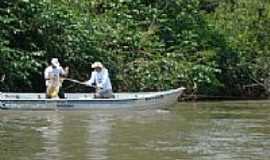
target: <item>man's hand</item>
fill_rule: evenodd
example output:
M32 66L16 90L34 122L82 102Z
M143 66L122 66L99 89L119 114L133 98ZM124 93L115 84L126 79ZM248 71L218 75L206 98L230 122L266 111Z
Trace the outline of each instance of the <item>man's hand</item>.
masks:
M101 89L103 89L102 84L97 84L96 88L100 90Z
M0 81L3 82L5 79L5 74L3 74Z
M68 66L66 67L65 68L64 70L65 72L66 77L69 73L69 67Z

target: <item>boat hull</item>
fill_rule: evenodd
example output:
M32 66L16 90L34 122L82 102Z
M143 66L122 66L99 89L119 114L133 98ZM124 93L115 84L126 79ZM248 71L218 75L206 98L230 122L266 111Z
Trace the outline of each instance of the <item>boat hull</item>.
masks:
M122 94L116 94L116 98L112 99L94 99L93 95L89 94L73 93L68 93L66 99L46 99L44 94L24 93L19 94L11 93L6 93L2 94L0 101L0 109L23 110L63 110L86 109L125 109L123 108L132 109L144 109L161 108L166 107L172 105L177 102L178 97L184 92L184 88L180 88L176 89L162 92L136 93L128 94L130 93Z

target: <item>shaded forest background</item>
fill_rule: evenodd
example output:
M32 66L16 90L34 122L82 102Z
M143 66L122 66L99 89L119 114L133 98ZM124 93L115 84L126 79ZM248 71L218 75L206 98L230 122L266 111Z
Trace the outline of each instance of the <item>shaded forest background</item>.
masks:
M230 96L261 96L266 94L265 87L258 85L249 85L264 83L269 76L270 66L270 0L264 0L122 0L0 0L0 74L6 74L6 80L0 84L1 91L25 92L30 91L39 92L44 90L43 72L52 57L58 57L63 66L69 66L71 71L69 77L81 80L88 80L91 70L90 65L95 61L101 61L109 69L114 91L154 91L185 86L190 93L211 95ZM72 92L86 91L85 87L64 82L64 90Z

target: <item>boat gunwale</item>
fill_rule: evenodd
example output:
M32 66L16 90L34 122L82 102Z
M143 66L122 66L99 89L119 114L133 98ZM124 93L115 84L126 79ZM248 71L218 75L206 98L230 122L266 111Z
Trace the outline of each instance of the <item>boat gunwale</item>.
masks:
M110 98L106 99L102 98L80 98L82 99L75 98L57 99L39 98L32 98L34 99L26 98L19 99L11 98L1 98L0 101L39 101L52 102L56 102L75 101L83 101L81 102L89 101L96 101L100 102L103 101L109 102L116 101L128 101L145 100L155 98L160 98L160 96L164 96L174 94L181 91L182 91L186 89L184 87L180 87L180 88L157 92L143 92L129 93L132 94L138 94L143 93L144 95L138 97L122 98ZM44 94L42 93L17 93L18 94ZM69 94L89 94L87 93L66 93ZM129 94L127 93L115 93L118 94ZM13 93L6 93L9 94L13 94ZM15 92L14 95L16 95L16 93ZM5 93L1 93L4 94L5 96Z

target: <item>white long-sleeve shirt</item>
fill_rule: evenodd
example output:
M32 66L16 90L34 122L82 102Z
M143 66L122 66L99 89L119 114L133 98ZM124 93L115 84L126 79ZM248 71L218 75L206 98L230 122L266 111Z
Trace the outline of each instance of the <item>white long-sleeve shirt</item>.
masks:
M111 82L109 76L108 70L105 68L104 67L101 71L101 72L94 71L91 73L91 77L87 82L88 85L93 85L91 84L96 83L97 87L101 88L105 90L112 90L112 87Z
M66 74L64 70L61 66L54 68L51 66L50 66L46 68L44 72L44 77L46 81L46 86L54 84L55 85L59 85L61 86L60 76L62 76Z

